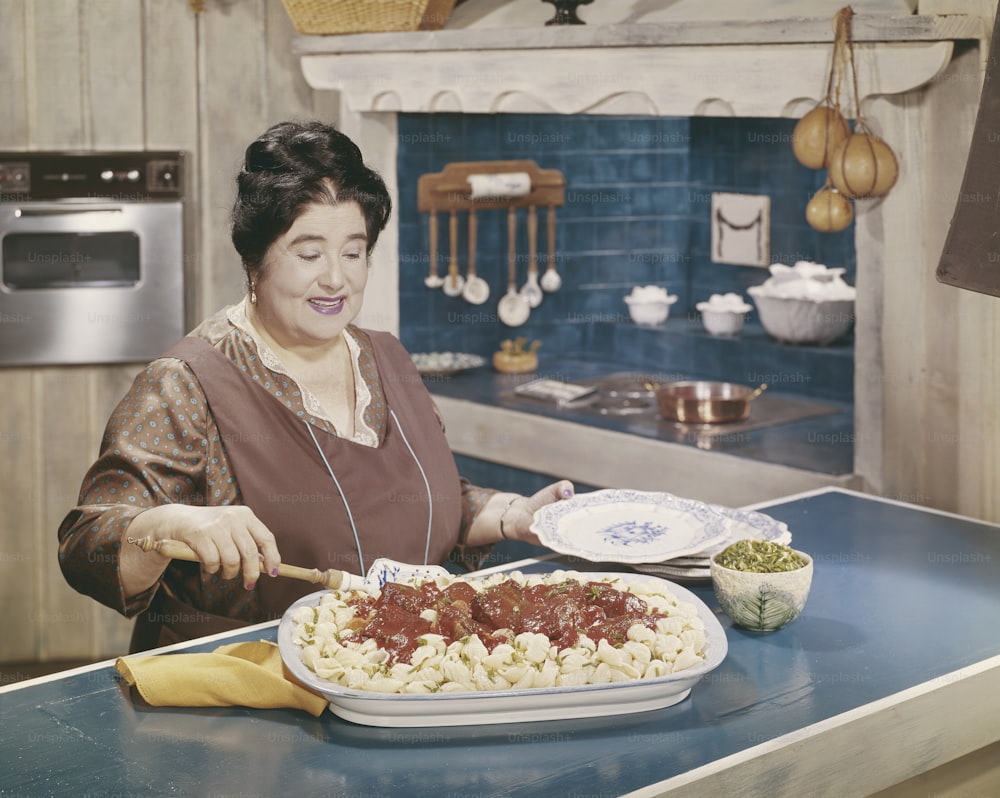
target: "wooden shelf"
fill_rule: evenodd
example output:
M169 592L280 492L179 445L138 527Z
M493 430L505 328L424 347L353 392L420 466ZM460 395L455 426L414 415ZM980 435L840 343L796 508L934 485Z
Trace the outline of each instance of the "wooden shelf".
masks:
M718 21L680 21L670 24L655 23L602 26L579 26L508 29L461 29L433 31L297 37L293 42L293 52L300 55L347 53L405 52L426 53L434 51L531 50L561 48L658 47L749 44L811 44L832 43L834 34L832 17ZM969 15L939 16L912 16L854 15L853 20L853 37L856 42L918 42L984 40L988 34L984 19Z

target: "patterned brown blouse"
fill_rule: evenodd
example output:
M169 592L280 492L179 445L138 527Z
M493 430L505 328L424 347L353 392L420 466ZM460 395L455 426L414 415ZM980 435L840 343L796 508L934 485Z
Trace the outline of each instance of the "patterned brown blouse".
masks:
M119 577L118 552L125 543L130 522L145 509L170 502L212 506L242 504L240 490L227 459L224 441L208 409L204 393L186 363L172 358L161 358L150 363L139 375L108 421L98 459L90 468L81 487L78 506L68 513L59 530L59 559L66 580L77 590L131 618L147 609L158 586L126 599ZM266 346L258 344L240 306L224 309L204 322L190 334L209 342L300 418L324 431L335 432L314 398L287 373ZM203 574L196 563L173 561L164 575L175 595L205 611L249 623L261 621L256 592L243 589L241 575L227 581L217 574ZM350 348L355 355L359 414L355 442L379 446L387 428L387 408L371 343L363 329L348 327ZM470 524L495 491L475 487L463 479L463 510L459 541L464 540ZM485 551L475 549L462 555L463 564L472 565Z

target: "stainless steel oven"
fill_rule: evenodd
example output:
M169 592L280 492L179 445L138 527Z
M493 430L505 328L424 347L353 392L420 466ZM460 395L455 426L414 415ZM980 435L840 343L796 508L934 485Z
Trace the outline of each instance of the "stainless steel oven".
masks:
M0 365L81 364L144 361L156 357L184 334L183 153L174 151L138 152L0 152Z

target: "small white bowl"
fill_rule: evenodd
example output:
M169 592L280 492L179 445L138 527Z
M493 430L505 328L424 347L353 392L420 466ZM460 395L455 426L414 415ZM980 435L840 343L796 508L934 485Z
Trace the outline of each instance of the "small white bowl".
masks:
M803 552L794 550L807 564L795 570L770 573L734 570L720 565L716 561L722 551L710 558L710 571L716 597L722 609L732 620L734 624L753 631L773 631L781 628L799 616L803 609L810 591L814 568L812 558Z
M630 316L637 325L644 326L655 326L664 322L669 316L670 308L673 303L677 301L678 296L669 296L661 300L637 300L627 295L624 300L628 306Z
M706 309L701 310L702 320L705 328L712 336L731 336L740 332L745 322L745 313L725 310L711 310Z

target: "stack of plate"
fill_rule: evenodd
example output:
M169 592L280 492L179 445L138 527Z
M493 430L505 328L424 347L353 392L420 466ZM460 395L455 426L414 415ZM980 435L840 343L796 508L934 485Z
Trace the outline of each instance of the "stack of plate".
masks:
M596 562L612 562L628 564L636 570L657 576L678 579L710 579L709 559L734 541L745 539L761 539L788 545L792 538L786 525L762 513L731 508L678 497L668 493L609 489L578 495L571 499L547 505L536 513L531 528L545 546L557 552Z
M424 376L439 377L449 376L455 374L484 365L486 361L482 356L468 353L442 352L430 352L428 353L412 353L411 358L420 374Z

